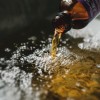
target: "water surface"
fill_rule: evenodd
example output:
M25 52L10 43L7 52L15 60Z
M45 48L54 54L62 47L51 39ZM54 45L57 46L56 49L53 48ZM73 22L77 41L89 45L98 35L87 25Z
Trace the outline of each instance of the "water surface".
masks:
M18 37L17 39L13 38L12 37L10 41L8 40L2 40L4 41L0 43L1 44L0 57L0 100L99 100L100 96L99 97L100 91L100 52L95 50L91 48L89 50L83 49L85 48L80 48L79 44L84 42L84 38L74 38L70 35L67 34L63 35L62 39L58 48L57 58L53 59L51 58L50 51L51 47L52 35L44 35L47 33L44 31L42 31L37 35L22 37ZM41 34L43 35L38 35Z

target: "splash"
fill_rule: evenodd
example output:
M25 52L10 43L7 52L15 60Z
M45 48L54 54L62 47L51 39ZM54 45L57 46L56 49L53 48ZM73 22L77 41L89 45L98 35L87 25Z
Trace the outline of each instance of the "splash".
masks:
M10 48L5 48L4 52L8 53L11 55L8 57L4 57L0 58L0 79L0 99L5 100L6 100L9 98L11 100L19 100L20 98L24 98L24 100L28 100L26 99L33 100L34 97L35 99L36 100L41 100L41 95L45 95L45 99L48 92L48 91L44 89L40 89L38 83L38 82L42 83L45 78L45 84L49 84L47 79L52 79L53 75L53 73L57 72L57 69L59 69L59 67L63 67L72 63L73 63L72 58L70 58L74 56L76 58L73 60L77 60L78 56L72 53L65 47L59 47L58 50L57 56L53 60L50 53L51 43L52 38L48 38L48 40L46 41L39 41L41 42L40 45L41 48L37 48L34 46L32 45L35 45L36 38L35 40L31 40L31 44L30 46L30 42L22 43L18 46L17 44L14 44L15 51ZM48 85L47 85L47 87L51 87ZM44 84L43 82L43 86L45 86ZM3 94L5 91L5 95ZM35 82L36 80L37 82L37 83ZM33 82L31 81L34 80Z
M5 100L14 100L44 100L52 100L55 98L60 99L73 99L73 100L79 97L79 100L83 98L85 99L83 100L89 100L93 97L94 98L98 98L99 95L98 95L100 87L100 76L99 78L100 72L100 54L82 50L76 47L76 45L72 45L69 43L73 42L76 43L76 41L72 38L66 38L65 40L61 41L61 46L58 47L57 52L55 59L52 59L52 57L50 53L51 43L52 43L52 39L51 37L47 39L41 40L38 41L37 39L33 37L30 37L27 42L19 44L14 44L14 48L5 48L4 51L8 56L1 57L0 60L0 99Z

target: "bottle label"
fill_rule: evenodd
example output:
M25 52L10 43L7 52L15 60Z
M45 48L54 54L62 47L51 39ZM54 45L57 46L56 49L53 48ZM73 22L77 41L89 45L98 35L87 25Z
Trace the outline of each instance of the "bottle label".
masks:
M88 12L89 16L90 16L90 20L94 18L100 11L100 0L77 0L82 3Z

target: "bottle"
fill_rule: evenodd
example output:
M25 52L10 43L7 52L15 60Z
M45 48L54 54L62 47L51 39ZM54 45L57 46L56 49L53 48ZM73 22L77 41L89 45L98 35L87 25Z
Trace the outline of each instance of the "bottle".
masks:
M69 31L71 28L78 29L84 28L87 24L91 22L91 20L92 20L97 16L100 11L100 0L61 0L60 11L55 17L53 20L53 27L56 29L62 30L62 33Z

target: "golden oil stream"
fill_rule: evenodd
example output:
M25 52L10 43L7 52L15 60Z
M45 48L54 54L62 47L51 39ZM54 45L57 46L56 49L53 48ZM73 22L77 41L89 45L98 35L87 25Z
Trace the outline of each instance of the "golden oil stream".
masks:
M51 54L52 58L55 58L57 53L57 47L59 43L62 33L60 32L59 34L55 28L55 33L52 41Z
M55 28L54 37L53 37L51 51L51 55L53 59L56 57L57 51L57 47L59 43L62 33L65 31L65 27L63 26L58 27L60 28Z

